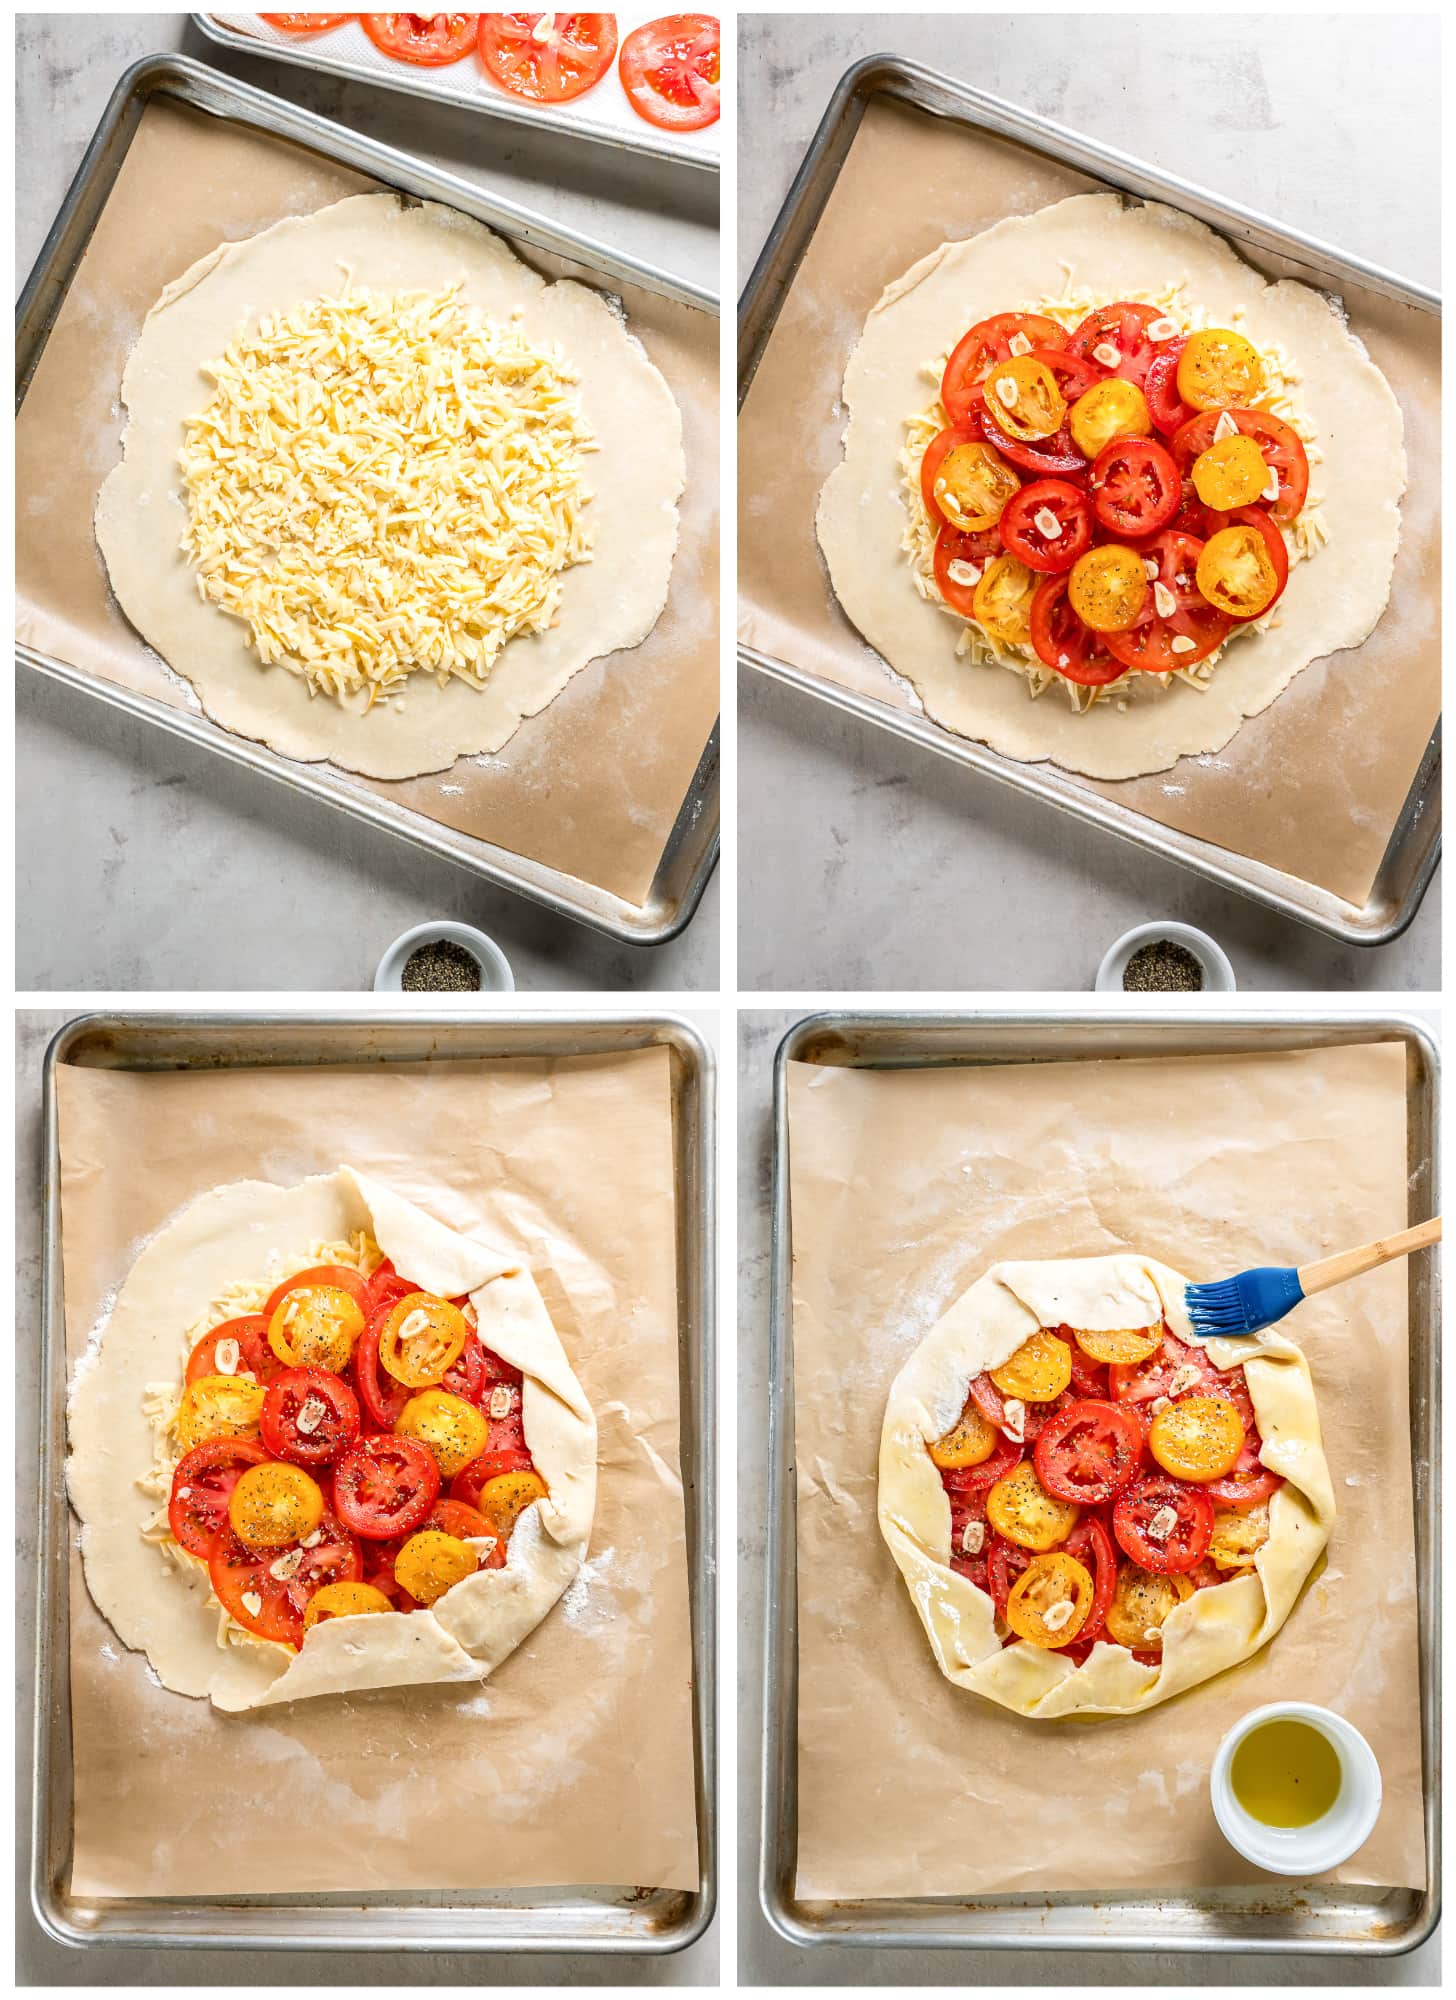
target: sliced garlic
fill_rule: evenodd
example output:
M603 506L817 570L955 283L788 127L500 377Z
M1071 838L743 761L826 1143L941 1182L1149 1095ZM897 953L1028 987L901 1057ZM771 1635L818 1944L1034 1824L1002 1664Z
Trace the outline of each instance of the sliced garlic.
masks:
M214 1359L215 1369L218 1374L231 1377L237 1373L241 1356L240 1342L235 1338L226 1338L216 1342L214 1350Z
M1159 617L1167 618L1173 615L1177 607L1173 592L1162 581L1155 581L1153 591L1155 608Z
M1170 1505L1164 1505L1157 1510L1148 1521L1146 1531L1149 1539L1165 1543L1177 1525L1177 1513L1175 1508Z
M1047 507L1039 508L1034 517L1035 525L1047 540L1054 540L1059 538L1062 532L1061 524L1055 514Z
M1144 557L1143 562L1145 574L1150 581L1156 581L1159 575L1159 564L1154 558Z
M299 1546L304 1549L310 1549L318 1545L323 1539L323 1529L316 1529L301 1539Z
M283 1553L269 1565L269 1574L279 1581L286 1581L296 1574L303 1561L303 1549L299 1547Z
M1003 377L998 379L995 386L998 398L1008 410L1013 409L1019 400L1019 391L1015 381Z
M1176 1397L1186 1393L1198 1385L1201 1379L1201 1371L1196 1365L1190 1363L1179 1366L1174 1372L1169 1384L1169 1397ZM1191 649L1193 641L1188 641L1187 645ZM1175 640L1175 651L1178 644Z
M508 1385L500 1385L492 1389L488 1405L488 1413L492 1418L502 1419L510 1416L515 1404L515 1391Z
M1042 1622L1049 1631L1058 1632L1065 1628L1074 1614L1075 1604L1071 1599L1064 1599L1053 1604L1042 1613Z
M262 1599L259 1593L252 1591L247 1591L241 1594L241 1604L251 1617L258 1617L262 1609Z
M305 1436L313 1436L328 1415L328 1406L320 1396L310 1393L300 1408L296 1420L296 1428Z
M977 1555L984 1549L986 1532L984 1523L972 1519L966 1523L962 1531L960 1542L962 1552L969 1556Z
M1195 651L1195 641L1183 635L1177 635L1172 639L1170 649L1175 655Z
M1122 357L1120 349L1110 342L1104 341L1095 346L1092 352L1093 358L1107 368L1115 368L1120 364Z
M957 559L947 563L947 575L950 580L963 587L969 587L978 584L981 579L982 571L980 567L968 561Z
M1239 435L1239 427L1228 411L1224 410L1220 412L1214 428L1213 441L1218 442L1230 437Z
M1279 494L1279 480L1277 471L1271 470L1270 477L1261 494L1263 500L1272 504L1278 500Z
M1016 1442L1023 1442L1026 1413L1026 1406L1023 1400L1009 1397L1004 1404L1005 1427L1006 1434Z
M1032 351L1032 342L1025 333L1018 331L1011 336L1008 342L1008 349L1011 354L1018 357L1023 357Z
M1146 330L1147 337L1153 341L1161 341L1176 337L1180 329L1175 321L1165 316L1148 323Z

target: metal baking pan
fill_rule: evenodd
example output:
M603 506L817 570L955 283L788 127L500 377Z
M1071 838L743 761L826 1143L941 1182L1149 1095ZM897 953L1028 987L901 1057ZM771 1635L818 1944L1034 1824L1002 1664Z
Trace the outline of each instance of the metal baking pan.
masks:
M721 123L689 134L655 129L632 109L613 70L582 98L555 108L516 98L488 82L474 58L433 70L398 62L385 69L337 52L335 34L321 39L305 36L275 42L233 26L219 16L197 13L190 16L197 29L218 45L257 58L273 59L372 86L400 90L426 99L568 136L574 136L714 172L720 167ZM640 23L630 15L622 29L622 37ZM642 22L655 18L644 10Z
M714 1057L690 1023L670 1015L391 1013L361 1010L310 1017L241 1013L97 1013L76 1018L56 1035L45 1057L39 1531L31 1897L38 1922L58 1943L265 1949L669 1953L696 1942L712 1919L716 1889L716 1626L714 1578L715 1498ZM677 1244L682 1465L690 1587L696 1804L701 1880L690 1893L638 1885L416 1894L152 1900L76 1900L69 1889L73 1799L69 1675L68 1512L64 1476L67 1377L55 1074L60 1065L132 1070L205 1070L613 1053L656 1045L671 1053Z
M145 58L121 76L26 285L17 310L16 355L17 410L144 110L154 97L168 97L216 117L283 138L389 186L467 212L515 242L576 261L606 280L635 285L717 317L716 296L408 155L189 60L171 55ZM645 902L640 907L566 873L454 829L361 788L334 766L299 764L219 727L204 716L166 706L19 643L16 658L27 667L463 867L473 874L621 942L650 946L670 941L691 921L717 860L719 837L718 727L714 727L674 822Z
M946 76L887 53L863 59L842 76L740 298L738 360L740 409L793 278L870 101L879 95L997 135L1118 189L1181 208L1233 241L1303 262L1311 283L1329 291L1354 282L1425 312L1440 313L1439 295L1137 160ZM1400 936L1413 919L1440 860L1440 728L1434 732L1400 813L1367 902L1359 908L1303 880L1175 829L1086 790L1074 777L1048 764L1020 764L929 721L843 687L743 643L738 657L758 671L959 764L1026 793L1344 943L1380 946Z
M1439 1053L1424 1025L1400 1015L1314 1014L1302 1016L1206 1007L1171 1013L899 1014L824 1013L807 1018L785 1035L775 1060L765 1717L760 1898L770 1925L791 1944L1186 1952L1400 1954L1425 1942L1439 1919L1440 1829L1439 1289L1427 1258L1409 1260L1410 1396L1427 1876L1422 1890L1275 1883L1172 1897L1115 1892L810 1902L797 1899L797 1628L792 1275L787 1067L792 1061L843 1067L905 1068L1283 1051L1375 1041L1397 1041L1406 1049L1409 1201L1412 1220L1438 1212Z

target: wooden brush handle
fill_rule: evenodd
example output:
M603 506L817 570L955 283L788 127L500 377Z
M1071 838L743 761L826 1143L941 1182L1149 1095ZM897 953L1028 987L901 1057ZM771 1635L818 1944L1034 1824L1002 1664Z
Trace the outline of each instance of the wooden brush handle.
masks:
M1430 1246L1441 1240L1442 1220L1437 1217L1385 1239L1299 1267L1298 1274L1301 1286L1306 1296L1312 1296L1372 1269Z

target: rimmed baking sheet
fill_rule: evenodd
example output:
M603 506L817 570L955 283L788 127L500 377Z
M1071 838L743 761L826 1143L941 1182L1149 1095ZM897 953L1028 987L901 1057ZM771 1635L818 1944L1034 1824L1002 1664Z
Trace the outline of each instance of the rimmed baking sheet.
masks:
M351 1016L309 1020L199 1016L83 1017L58 1035L46 1063L47 1204L34 1898L43 1923L58 1938L179 1943L667 1950L699 1936L711 1913L713 1872L712 1345L712 1058L688 1024L668 1018ZM303 1704L239 1721L162 1690L98 1617L68 1546L63 1423L66 1376L141 1236L215 1173L197 1149L221 1144L220 1178L259 1171L284 1183L315 1169L343 1142L403 1189L520 1236L599 1415L602 1484L588 1567L579 1589L479 1691L425 1690ZM238 1809L209 1832L168 1811L176 1783ZM119 1129L148 1131L144 1169L120 1181L101 1170ZM327 1824L279 1810L297 1782L332 1801ZM632 1544L638 1510L659 1518L651 1553ZM569 1860L568 1884L595 1875L600 1887L552 1887L553 1874ZM625 1790L654 1771L639 1809L623 1806ZM633 1204L630 1230L606 1217L616 1199ZM135 1761L155 1737L168 1753ZM186 1774L201 1755L208 1780Z
M658 943L685 925L711 872L717 845L718 321L710 299L391 151L176 57L141 63L121 83L33 276L21 309L17 430L17 634L22 657L270 776L352 812L616 937ZM388 185L464 208L513 238L521 255L549 276L568 274L622 299L630 325L668 380L683 412L689 473L667 606L643 645L592 663L495 755L461 759L450 771L388 783L291 760L221 729L201 714L190 688L145 645L112 598L92 525L96 493L120 451L119 375L147 311L163 286L220 240L244 238L285 215L307 213L344 195Z
M458 63L434 69L393 60L378 51L348 15L339 29L319 35L293 34L275 28L260 14L193 14L197 27L220 46L459 106L512 123L529 125L712 171L719 167L722 121L696 131L674 132L654 128L632 108L616 67L580 98L555 107L517 98L494 86L473 53ZM649 8L638 8L617 15L620 41L636 27L661 17Z
M1185 1268L1221 1270L1252 1233L1275 1261L1358 1234L1427 1214L1435 1206L1436 1052L1417 1023L1387 1018L1231 1016L1205 1008L1185 1017L826 1015L805 1020L784 1039L776 1064L770 1524L763 1891L768 1918L794 1942L1390 1952L1417 1944L1435 1924L1439 1857L1438 1287L1431 1258L1415 1259L1360 1295L1307 1304L1293 1333L1311 1357L1341 1516L1329 1556L1284 1630L1256 1660L1129 1722L1029 1724L942 1682L874 1522L874 1461L888 1380L950 1299L996 1256L1097 1253L1131 1240ZM1233 1715L1279 1693L1288 1666L1311 1697L1353 1714L1378 1741L1388 1776L1386 1818L1364 1855L1316 1884L1253 1881L1213 1829L1205 1792L1207 1756ZM1058 1841L1025 1786L1032 1767L1077 1840ZM1377 1607L1350 1648L1340 1599ZM1410 1480L1377 1478L1395 1450L1409 1454ZM1271 1210L1261 1193L1272 1173L1288 1196ZM1326 1182L1313 1160L1358 1163ZM846 1763L843 1700L858 1719ZM865 1810L844 1811L847 1772ZM852 1642L876 1618L874 1649ZM1380 1691L1409 1688L1386 1713Z
M740 331L739 508L739 637L746 662L1225 882L1229 886L1350 942L1385 942L1409 921L1434 866L1438 839L1439 555L1440 318L1430 297L984 95L889 56L863 62L843 80L743 297ZM867 314L884 287L939 244L1069 195L1115 187L1181 205L1224 232L1257 269L1342 293L1354 327L1389 377L1404 409L1411 470L1391 603L1366 645L1305 669L1265 714L1248 719L1224 750L1140 779L1111 784L1004 757L925 720L909 685L897 680L852 627L835 600L814 530L818 491L841 455L843 371Z

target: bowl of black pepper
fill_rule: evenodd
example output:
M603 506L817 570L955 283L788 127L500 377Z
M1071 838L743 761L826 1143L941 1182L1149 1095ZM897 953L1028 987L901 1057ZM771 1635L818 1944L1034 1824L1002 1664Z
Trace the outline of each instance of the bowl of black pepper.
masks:
M1160 994L1236 991L1236 979L1229 959L1211 937L1194 927L1173 922L1153 922L1134 927L1115 942L1103 958L1096 977L1095 991Z
M432 994L459 1000L484 992L514 992L515 984L510 965L500 947L484 933L468 925L441 920L412 927L393 942L381 958L374 979L374 991Z

